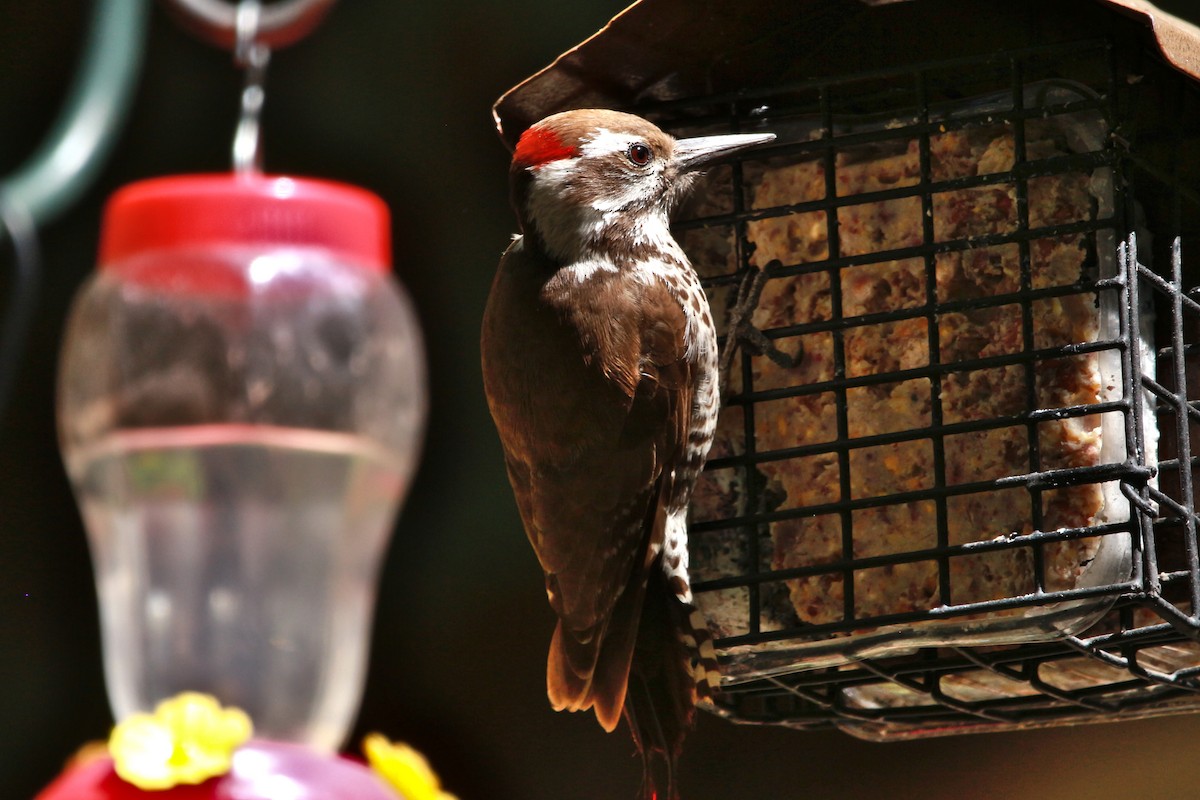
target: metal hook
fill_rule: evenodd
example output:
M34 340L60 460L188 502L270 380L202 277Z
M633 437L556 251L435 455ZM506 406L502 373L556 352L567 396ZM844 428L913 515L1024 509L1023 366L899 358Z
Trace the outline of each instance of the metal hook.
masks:
M0 179L0 189L12 203L24 208L37 224L44 224L60 216L86 192L96 180L115 144L132 104L142 60L149 8L148 0L97 0L94 5L87 42L70 90L54 125L37 150L12 173ZM5 235L0 231L0 245Z
M234 52L235 62L245 70L245 81L242 93L239 119L234 138L232 153L233 169L239 175L251 174L261 172L262 163L261 142L261 113L265 97L264 85L266 69L270 56L270 48L259 38L262 7L259 0L242 0L237 7L236 24L236 38Z

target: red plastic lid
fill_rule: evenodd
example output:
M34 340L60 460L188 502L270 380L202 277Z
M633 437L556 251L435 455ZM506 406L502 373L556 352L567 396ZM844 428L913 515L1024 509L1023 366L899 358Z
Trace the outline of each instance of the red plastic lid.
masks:
M221 246L314 247L327 249L345 261L384 272L390 271L391 254L389 209L377 195L353 186L314 179L256 175L215 174L165 177L141 181L121 188L109 199L104 216L99 253L100 265L110 265L139 254L160 249Z

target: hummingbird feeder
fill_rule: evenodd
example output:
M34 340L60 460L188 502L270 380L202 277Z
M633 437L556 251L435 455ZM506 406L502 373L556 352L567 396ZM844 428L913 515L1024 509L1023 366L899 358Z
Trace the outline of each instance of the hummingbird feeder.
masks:
M136 797L146 790L164 796L274 798L286 783L289 797L396 797L367 767L332 755L342 746L359 707L378 571L396 513L410 483L422 437L426 405L423 351L417 318L407 294L391 275L390 218L385 202L365 190L325 180L261 174L257 127L269 44L290 41L311 28L332 2L301 0L260 9L257 3L188 3L176 4L216 41L233 45L248 76L234 149L234 173L153 178L122 188L109 200L104 216L98 268L79 293L69 319L60 367L59 424L63 456L86 524L100 602L105 675L117 726L107 759L71 770L40 797ZM207 772L180 771L206 758L224 766ZM229 11L225 24L200 12ZM208 746L224 753L193 757Z

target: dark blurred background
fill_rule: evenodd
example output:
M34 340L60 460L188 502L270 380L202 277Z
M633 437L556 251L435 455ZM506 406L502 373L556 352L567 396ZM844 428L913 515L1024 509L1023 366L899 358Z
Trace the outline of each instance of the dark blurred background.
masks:
M433 402L426 454L397 530L382 582L370 672L357 732L377 729L425 750L451 790L463 798L628 798L637 786L639 766L625 732L605 736L590 717L552 713L544 692L544 663L552 625L539 570L520 527L482 394L478 363L478 325L492 273L513 226L507 203L506 154L491 125L490 106L498 95L595 31L623 6L621 0L396 2L392 0L344 0L310 39L276 54L269 69L264 144L268 171L332 178L369 187L387 199L394 214L396 272L415 297L428 339ZM46 267L32 337L0 435L0 799L30 798L84 741L106 737L111 722L104 692L95 601L85 539L56 451L53 416L54 363L69 299L93 265L102 201L121 184L158 174L226 170L241 78L227 53L195 41L155 7L136 104L114 156L84 201L41 232ZM684 758L686 799L873 797L904 798L1191 798L1200 782L1200 718L1189 716L1079 728L964 737L880 745L842 735L735 726L705 715ZM77 62L91 4L78 0L0 0L0 176L27 158L51 123Z

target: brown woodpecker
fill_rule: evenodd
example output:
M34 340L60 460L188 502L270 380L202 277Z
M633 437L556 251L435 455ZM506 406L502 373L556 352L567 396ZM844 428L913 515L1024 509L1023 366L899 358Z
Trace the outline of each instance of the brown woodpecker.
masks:
M644 797L675 798L674 764L693 715L696 697L716 685L715 658L703 619L694 614L689 584L686 517L691 491L711 444L719 407L717 342L712 315L696 274L669 231L668 214L692 182L693 170L723 155L775 138L770 134L716 136L677 140L638 116L606 110L574 110L547 117L524 132L516 147L510 171L512 199L521 231L500 261L482 323L483 380L523 524L543 569L550 604L559 617L548 656L548 695L555 710L593 710L603 729L612 731L623 713L645 765Z

